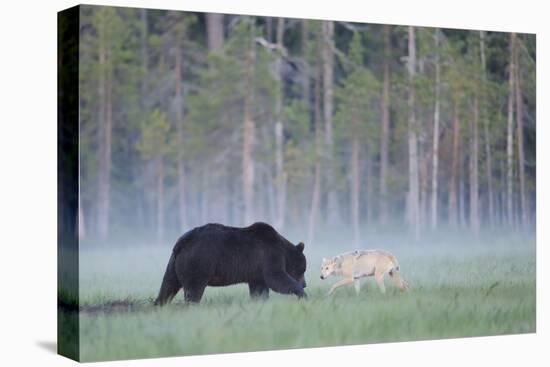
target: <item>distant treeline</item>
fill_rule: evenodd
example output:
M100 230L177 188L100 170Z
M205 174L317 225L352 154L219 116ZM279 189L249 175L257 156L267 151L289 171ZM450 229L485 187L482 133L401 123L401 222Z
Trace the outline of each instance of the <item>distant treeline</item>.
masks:
M487 228L534 229L536 160L535 35L371 24L91 6L81 6L80 63L80 185L79 225L81 237L104 240L117 235L145 235L151 233L161 242L194 226L213 221L241 226L263 219L279 229L298 228L313 241L319 229L349 228L356 245L366 229L408 228L413 238L437 229L467 229L475 233Z

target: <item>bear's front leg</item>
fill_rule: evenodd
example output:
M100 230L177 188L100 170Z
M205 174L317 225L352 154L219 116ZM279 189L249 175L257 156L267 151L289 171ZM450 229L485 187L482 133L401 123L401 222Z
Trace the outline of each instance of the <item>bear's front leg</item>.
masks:
M269 295L269 289L267 285L262 281L256 281L252 282L249 282L249 290L251 298L260 299L268 299Z
M308 297L304 291L302 286L285 272L283 271L278 271L276 272L267 272L265 275L265 280L268 287L274 291L279 293L286 294L294 294L300 298Z
M284 256L284 254L278 252L274 252L264 257L263 269L262 271L265 284L271 289L276 292L284 294L294 294L300 298L307 297L302 285L296 280L289 275L286 271Z

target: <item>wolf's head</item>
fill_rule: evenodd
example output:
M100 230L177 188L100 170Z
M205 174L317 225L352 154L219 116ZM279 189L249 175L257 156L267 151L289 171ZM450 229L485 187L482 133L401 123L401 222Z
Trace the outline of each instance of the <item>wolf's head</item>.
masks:
M337 268L337 259L333 257L329 258L323 258L321 266L321 273L320 278L323 279L327 278L329 276L334 273Z

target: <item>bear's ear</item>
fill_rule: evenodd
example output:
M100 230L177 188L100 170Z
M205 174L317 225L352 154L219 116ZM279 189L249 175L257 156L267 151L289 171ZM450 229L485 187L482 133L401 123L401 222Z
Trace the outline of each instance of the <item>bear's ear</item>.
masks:
M299 242L297 246L296 244L297 249L301 252L303 252L305 246L303 242Z

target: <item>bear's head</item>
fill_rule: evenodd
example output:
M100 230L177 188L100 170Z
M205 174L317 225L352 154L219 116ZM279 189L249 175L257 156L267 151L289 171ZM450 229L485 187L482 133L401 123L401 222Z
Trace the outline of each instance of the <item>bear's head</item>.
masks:
M298 245L294 246L287 252L286 261L286 272L294 279L304 288L306 287L306 283L304 275L306 270L306 258L304 254L304 243L300 242Z

